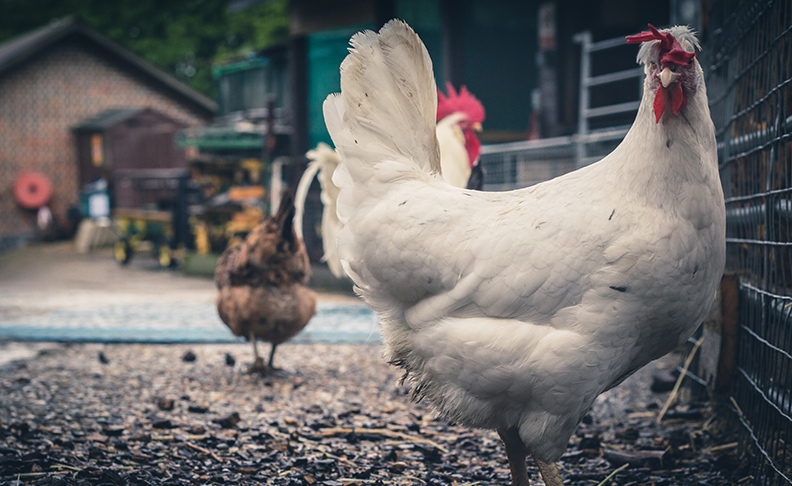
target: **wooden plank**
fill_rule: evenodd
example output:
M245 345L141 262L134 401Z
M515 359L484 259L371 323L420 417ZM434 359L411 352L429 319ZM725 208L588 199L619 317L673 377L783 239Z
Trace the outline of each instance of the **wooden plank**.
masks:
M150 221L157 221L170 223L172 219L172 213L167 211L149 210L130 208L118 208L112 211L113 218L120 219L120 218L139 219Z
M739 329L739 279L736 273L728 273L723 276L720 289L721 297L721 313L722 319L720 352L716 377L714 385L716 391L722 391L729 387L735 372Z
M710 313L703 323L702 329L704 341L700 349L698 375L703 378L712 392L719 393L727 390L732 380L735 371L737 346L737 337L739 322L739 280L736 274L727 273L722 278L717 298Z

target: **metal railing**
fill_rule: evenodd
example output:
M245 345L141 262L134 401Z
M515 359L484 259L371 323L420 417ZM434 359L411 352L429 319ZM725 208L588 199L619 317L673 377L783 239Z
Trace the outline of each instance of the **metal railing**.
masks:
M637 86L643 78L643 70L639 67L606 74L593 75L594 55L611 51L616 48L626 46L623 37L594 42L590 32L583 32L576 35L574 39L581 46L581 54L578 123L577 133L573 135L528 141L482 146L481 162L487 171L485 190L506 190L524 187L550 179L594 162L611 152L625 136L631 126L621 125L592 128L592 121L614 115L635 114L640 104L639 97L632 101L596 106L592 106L592 90L635 79ZM635 91L640 97L640 88Z
M631 79L636 79L639 83L643 78L643 71L640 67L596 76L592 75L592 62L593 54L625 46L625 39L621 37L617 38L594 42L590 32L586 31L576 35L574 39L581 47L578 128L575 140L577 166L581 167L596 161L609 152L602 153L602 149L596 150L592 154L590 150L592 144L606 142L620 142L631 126L617 126L593 132L590 127L592 119L611 115L628 113L635 115L640 105L640 99L631 101L596 107L591 107L591 88L604 86Z

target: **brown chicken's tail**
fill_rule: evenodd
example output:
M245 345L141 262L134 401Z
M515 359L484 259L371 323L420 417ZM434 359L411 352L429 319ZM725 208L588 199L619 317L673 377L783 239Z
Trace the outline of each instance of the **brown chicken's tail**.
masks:
M274 218L274 220L281 228L283 240L293 245L298 236L295 232L294 222L295 210L295 202L293 190L289 189L283 191L278 208L278 210Z

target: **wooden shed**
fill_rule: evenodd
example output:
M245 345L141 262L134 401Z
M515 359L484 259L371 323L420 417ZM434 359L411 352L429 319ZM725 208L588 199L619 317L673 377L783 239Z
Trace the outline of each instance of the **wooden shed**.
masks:
M75 128L111 110L127 109L138 110L150 108L187 126L201 126L210 120L217 106L215 102L73 18L50 22L38 29L0 43L0 186L0 194L10 194L16 181L29 172L40 173L52 183L52 196L47 204L55 224L66 237L75 227L82 183L100 175L89 157L87 170L81 170L78 158ZM20 245L37 237L36 211L23 207L12 197L0 197L0 251ZM97 156L110 154L115 168L123 155L111 153L111 147L105 139L103 145L96 142ZM85 154L90 155L90 135ZM110 136L101 129L95 133ZM134 113L126 113L121 120Z
M107 110L85 120L73 128L77 148L79 172L79 181L81 186L101 178L106 179L110 184L113 207L121 208L138 207L152 201L143 201L122 179L139 171L149 172L153 169L187 169L187 161L185 149L176 146L175 139L178 132L186 127L186 125L150 108L124 108Z

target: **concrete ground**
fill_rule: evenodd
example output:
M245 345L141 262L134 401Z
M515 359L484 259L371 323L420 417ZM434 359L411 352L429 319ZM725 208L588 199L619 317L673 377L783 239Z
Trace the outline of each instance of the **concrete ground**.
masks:
M239 342L218 318L214 304L216 291L211 278L188 276L180 271L159 268L155 259L139 254L126 266L120 266L113 260L111 249L99 249L86 254L77 253L70 241L35 245L0 254L0 347L0 354L11 357L16 352L8 342L74 341L123 342L195 342L214 343ZM375 316L350 292L337 293L322 291L319 295L319 312L304 331L295 340L299 342L379 342ZM35 347L27 344L22 349L31 349Z

